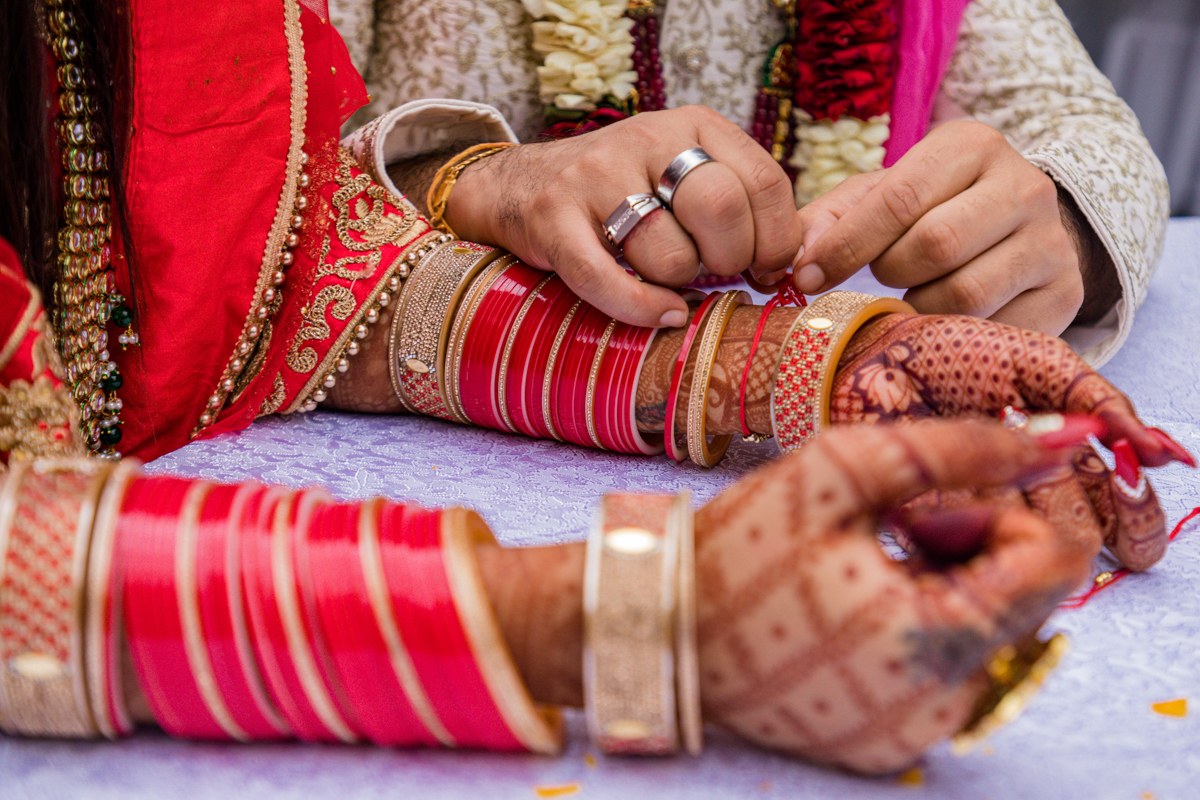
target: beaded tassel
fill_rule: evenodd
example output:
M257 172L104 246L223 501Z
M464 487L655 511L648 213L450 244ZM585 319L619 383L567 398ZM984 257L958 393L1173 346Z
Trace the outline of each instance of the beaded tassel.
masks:
M85 71L85 53L78 37L78 21L68 2L46 0L47 23L57 67L59 115L55 121L63 167L64 219L57 235L59 278L55 285L57 346L62 356L72 396L81 409L81 433L90 450L107 457L116 456L113 447L121 441L121 400L116 393L124 381L108 353L108 322L124 329L118 340L122 347L140 343L132 329L133 313L116 289L112 267L109 166L103 131L95 119L98 108L95 79Z

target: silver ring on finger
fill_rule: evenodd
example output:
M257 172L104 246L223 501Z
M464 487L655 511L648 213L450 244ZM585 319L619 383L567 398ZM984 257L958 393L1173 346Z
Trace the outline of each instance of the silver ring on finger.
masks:
M625 198L619 206L609 216L604 224L604 231L609 242L615 247L621 248L623 242L640 222L654 211L664 207L661 201L650 193L638 193Z
M671 211L673 196L679 185L688 174L697 167L710 162L716 162L703 148L695 147L680 153L668 166L661 177L656 189L655 194L667 209Z

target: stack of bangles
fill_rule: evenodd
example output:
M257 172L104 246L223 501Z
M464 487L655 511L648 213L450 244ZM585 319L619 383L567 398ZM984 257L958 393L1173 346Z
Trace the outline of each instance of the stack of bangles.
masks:
M388 366L396 397L407 410L452 421L629 454L656 455L664 451L673 459L711 467L721 461L732 436L705 436L706 400L721 338L736 307L749 302L749 295L737 290L700 296L671 375L663 436L649 435L638 429L635 404L640 375L657 330L631 326L609 318L574 295L559 277L527 266L510 254L470 242L450 241L435 248L417 262L404 287L392 325ZM833 377L840 356L855 331L876 315L913 310L900 300L833 291L804 308L782 351L772 396L772 417L777 441L786 453L828 426ZM686 429L676 436L676 418L682 410ZM680 399L686 373L692 374L686 398Z
M521 680L489 601L474 549L495 539L476 513L460 508L433 510L378 499L342 504L320 489L292 490L249 482L238 485L142 474L137 461L70 460L14 463L0 482L0 729L9 734L79 738L124 736L136 728L121 669L129 662L155 721L172 736L241 741L285 739L559 753L564 741L559 711L536 706ZM621 496L606 499L589 554L586 597L603 602L590 616L588 696L603 752L667 753L700 749L690 508L687 497Z

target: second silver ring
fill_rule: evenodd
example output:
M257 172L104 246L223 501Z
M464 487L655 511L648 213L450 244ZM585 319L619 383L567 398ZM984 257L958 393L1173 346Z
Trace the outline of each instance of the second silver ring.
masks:
M655 192L658 198L668 210L672 209L673 196L682 180L693 170L703 164L717 161L701 147L695 147L680 153L668 166L661 177Z

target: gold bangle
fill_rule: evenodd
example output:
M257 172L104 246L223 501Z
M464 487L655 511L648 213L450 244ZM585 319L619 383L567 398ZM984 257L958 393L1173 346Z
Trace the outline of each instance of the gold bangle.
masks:
M87 687L88 697L95 721L101 734L110 739L132 733L135 726L123 693L122 653L124 637L121 591L114 592L114 551L120 512L129 484L141 475L141 462L132 458L124 458L110 475L101 495L97 509L87 569L85 618L84 623Z
M473 281L463 298L455 315L449 336L446 354L446 379L445 394L450 412L454 420L462 424L473 424L463 409L460 387L461 362L465 343L469 329L487 292L498 278L517 261L515 256L507 254L492 264Z
M403 290L395 313L389 347L389 372L396 397L410 411L449 420L453 419L446 396L446 373L447 342L457 306L476 275L489 264L503 255L502 251L469 242L449 241L437 247L417 263Z
M594 405L596 384L601 363L606 349L617 324L615 318L610 320L599 342L598 347L591 366L586 392L585 418L589 437L594 445L601 450L606 449L600 441L596 432L594 418Z
M830 425L830 410L833 380L839 360L854 333L875 316L893 313L915 313L914 309L902 300L835 290L822 296L802 310L785 338L780 354L770 398L772 429L781 450L786 454L798 448Z
M498 405L502 419L507 428L514 433L519 432L518 428L514 425L507 408L507 377L512 350L520 328L524 320L540 293L547 283L556 276L550 274L543 278L533 289L523 303L508 333L501 360L497 390Z
M0 617L0 723L9 734L82 738L99 734L88 698L84 657L84 624L87 560L97 506L102 489L115 465L95 460L71 459L14 464L1 501L4 519L0 521L0 607L10 611Z
M554 367L565 336L575 315L582 303L582 299L577 299L566 314L557 332L550 351L543 379L542 408L544 423L552 438L560 442L564 440L554 426L551 414L552 408L550 394L552 386Z
M673 628L679 623L680 545L691 516L689 494L673 496L608 495L604 498L587 543L584 584L584 681L587 721L592 740L603 753L663 755L677 751L680 737L677 692L680 688L674 644L687 638ZM699 697L687 697L689 744L696 745L695 712ZM684 687L691 693L697 686L690 659Z
M725 292L715 305L706 322L698 348L689 397L686 435L689 455L692 461L702 467L710 468L716 465L723 457L732 439L730 434L715 436L710 450L705 434L707 394L720 340L736 306L749 302L749 295L745 291L733 290Z
M514 147L517 143L485 143L470 147L454 156L441 167L436 174L427 194L427 204L430 215L430 224L455 236L453 229L443 220L451 191L465 168L470 165L510 147Z

